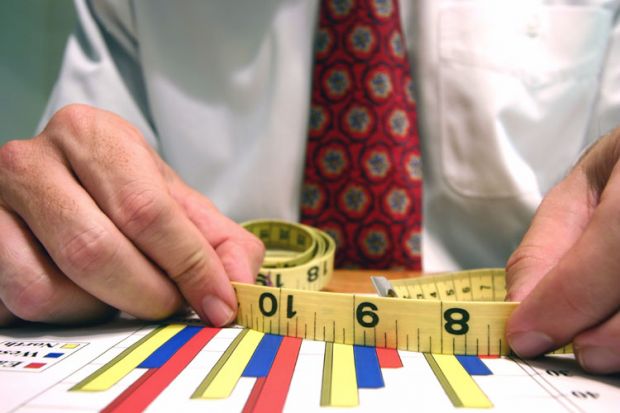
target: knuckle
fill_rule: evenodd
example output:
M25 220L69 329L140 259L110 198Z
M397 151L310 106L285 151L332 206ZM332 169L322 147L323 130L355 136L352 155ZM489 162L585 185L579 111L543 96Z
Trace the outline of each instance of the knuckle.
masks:
M0 149L0 169L6 173L22 175L22 174L31 172L31 153L32 149L30 141L18 140L13 140L5 143Z
M87 142L93 139L93 136L97 136L97 141L105 140L109 140L113 141L117 139L129 140L140 142L144 141L141 133L137 128L121 117L110 112L84 104L70 104L58 110L51 118L45 130L46 134L52 139L70 139Z
M553 267L554 263L547 258L540 255L541 248L528 244L523 244L510 256L506 264L506 299L512 301L520 301L526 297L538 283L541 278Z
M97 226L82 231L72 236L60 249L59 253L60 255L59 260L63 263L67 265L70 271L82 274L86 274L90 271L95 270L101 267L112 259L118 250L118 244L112 241L110 233L103 228Z
M262 240L253 234L249 234L249 236L245 241L251 254L262 259L266 251L266 247Z
M254 270L258 271L262 265L265 255L266 251L266 247L264 243L257 237L252 234L246 240L247 249L249 252L250 262L255 266Z
M122 228L132 234L139 234L164 221L170 214L173 207L171 202L159 191L155 189L143 189L136 191L128 191L128 194L122 197L119 207L119 223Z
M17 317L24 320L37 322L52 319L55 312L55 308L60 304L55 302L55 293L45 281L45 274L40 275L29 280L29 282L13 283L11 289L3 300L8 310Z
M537 251L535 247L525 245L521 245L512 253L508 260L506 264L506 271L509 277L512 274L517 274L521 272L526 270L540 260L536 255Z
M514 278L514 274L527 274L533 272L539 273L540 271L547 272L555 263L555 261L550 259L549 255L544 255L545 248L544 245L538 245L531 243L524 243L517 248L508 259L506 265L506 269L509 283Z
M199 287L199 284L203 281L203 277L208 273L208 267L209 261L205 253L202 249L200 249L193 252L185 259L180 261L181 265L175 268L171 268L167 275L178 285L183 286L184 289L192 289L195 287Z
M244 271L246 266L242 265L240 268L239 264L244 262L248 259L247 250L246 250L235 243L229 242L230 243L223 244L215 250L219 259L222 264L223 268L232 274L238 275L240 274L236 274L241 267ZM235 271L231 271L234 267Z
M70 104L58 110L51 118L46 129L47 131L54 130L65 131L70 133L64 133L58 135L60 136L70 136L79 138L86 135L90 128L99 111L95 108L84 104ZM54 136L57 134L51 134Z

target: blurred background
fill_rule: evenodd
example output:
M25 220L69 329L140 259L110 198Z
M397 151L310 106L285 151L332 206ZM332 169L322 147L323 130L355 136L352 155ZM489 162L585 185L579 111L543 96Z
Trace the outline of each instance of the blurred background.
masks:
M66 41L75 24L75 14L71 0L0 0L0 144L10 139L31 137L34 133L39 119L43 111L59 70Z

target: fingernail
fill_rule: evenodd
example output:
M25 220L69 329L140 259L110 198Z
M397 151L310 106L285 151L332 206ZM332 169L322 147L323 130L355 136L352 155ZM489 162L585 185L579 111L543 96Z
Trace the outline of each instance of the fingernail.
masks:
M234 311L223 301L219 297L212 295L208 295L203 299L202 304L204 312L209 321L215 326L223 326L232 322L234 315Z
M507 337L510 346L515 353L521 357L527 358L536 356L553 349L554 343L552 339L545 334L540 332L531 331L529 332L525 332L512 334Z
M620 355L612 351L608 348L602 347L584 347L577 350L577 358L582 367L589 372L598 373L603 373L601 374L616 372L620 367Z

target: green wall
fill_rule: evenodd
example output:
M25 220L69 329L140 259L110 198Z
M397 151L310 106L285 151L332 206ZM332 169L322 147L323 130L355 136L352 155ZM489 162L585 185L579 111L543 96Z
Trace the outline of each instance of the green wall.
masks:
M32 137L42 113L57 75L67 37L75 25L75 14L71 0L0 0L0 144L9 139Z

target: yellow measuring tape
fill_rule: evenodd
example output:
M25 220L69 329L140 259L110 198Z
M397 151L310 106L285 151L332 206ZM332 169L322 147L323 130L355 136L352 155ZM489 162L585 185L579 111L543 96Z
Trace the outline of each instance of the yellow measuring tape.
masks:
M267 247L266 258L255 285L234 283L238 301L237 324L262 332L337 343L366 345L439 354L507 355L510 351L505 339L505 326L507 318L519 303L504 301L506 293L505 273L503 269L482 269L400 280L392 280L386 288L387 297L360 294L319 292L329 281L333 272L335 241L324 232L304 225L278 221L252 221L244 224L245 228L260 238ZM561 353L573 352L569 345L555 351Z

